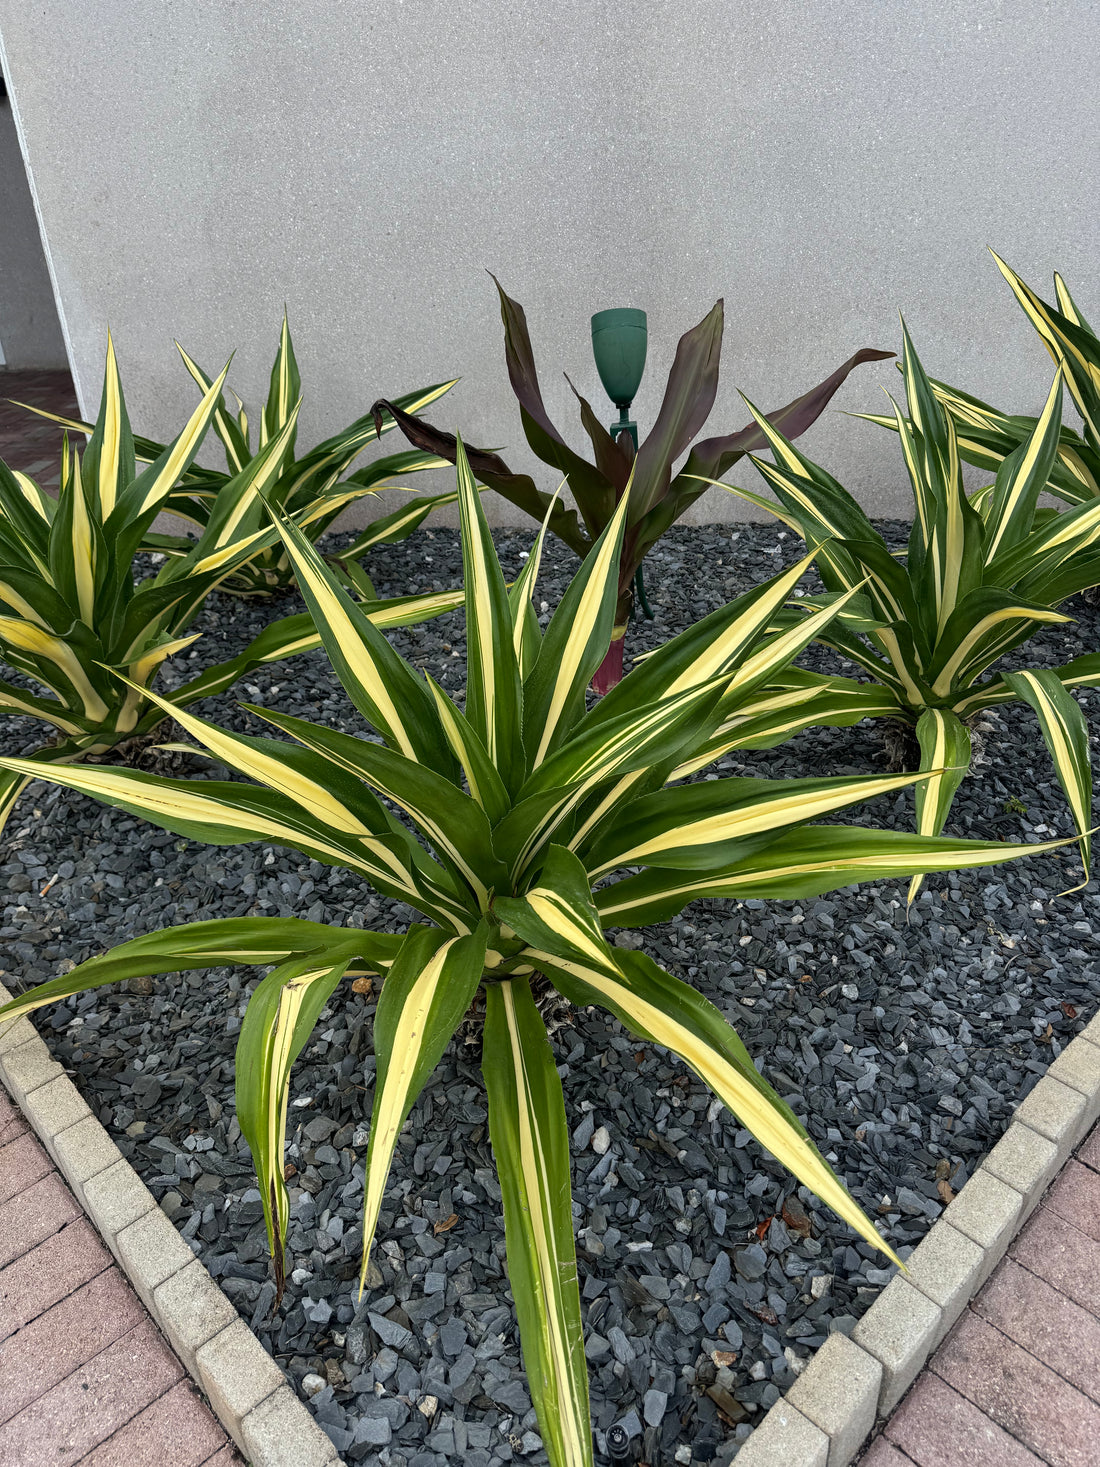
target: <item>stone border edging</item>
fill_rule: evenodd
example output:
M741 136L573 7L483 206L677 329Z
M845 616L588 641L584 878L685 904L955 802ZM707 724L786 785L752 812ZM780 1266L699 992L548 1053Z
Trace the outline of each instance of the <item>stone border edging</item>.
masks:
M282 1372L168 1218L58 1064L28 1018L0 1027L0 1078L28 1120L155 1321L208 1400L215 1414L253 1467L342 1467L338 1451L286 1380ZM0 983L0 1003L13 997Z
M895 1276L848 1336L833 1333L735 1456L736 1467L847 1467L863 1446L879 1418L888 1417L973 1296L978 1292L1069 1157L1100 1116L1100 1013L1066 1047L1019 1106L1005 1134L907 1260L908 1274Z

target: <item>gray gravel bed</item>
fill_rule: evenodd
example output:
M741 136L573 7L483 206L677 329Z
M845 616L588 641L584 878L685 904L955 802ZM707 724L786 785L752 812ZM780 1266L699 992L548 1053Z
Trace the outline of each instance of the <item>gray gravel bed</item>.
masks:
M357 1300L363 1167L372 1084L374 995L338 989L293 1075L289 1133L292 1273L276 1312L258 1190L233 1111L233 1050L256 972L217 970L155 979L149 993L100 989L40 1015L47 1042L166 1210L299 1390L348 1462L400 1467L546 1462L524 1377L504 1265L504 1236L474 1035L457 1038L402 1133L365 1293ZM878 883L803 902L708 902L657 929L619 933L715 1000L900 1254L914 1246L1004 1129L1013 1108L1100 1003L1100 908L1093 888L1064 897L1074 859L1055 857L929 880L907 923L902 883ZM596 1437L619 1420L649 1464L725 1463L831 1330L849 1330L892 1273L771 1161L684 1067L594 1010L572 1012L554 1035L574 1138L574 1202ZM4 980L19 990L143 931L198 919L262 913L392 929L409 923L411 911L369 892L357 878L270 846L204 848L67 791L34 785L18 808L0 857ZM646 562L655 622L632 627L627 649L643 650L795 558L801 542L768 526L676 528ZM987 723L985 761L961 787L947 831L981 838L1038 839L1071 826L1032 714L1012 708ZM355 731L362 726L319 653L253 675L200 710L240 730L257 727L235 704L239 696ZM781 776L870 772L884 761L877 730L812 730L779 748L732 761L726 771ZM435 529L376 555L368 565L383 595L457 584L457 533ZM193 666L234 654L271 618L299 608L293 594L267 606L215 597L203 615ZM393 635L403 653L452 688L463 681L462 618L452 616ZM1019 665L1052 665L1096 648L1099 613L1076 600L1072 626L1047 629ZM552 608L570 573L570 553L548 546L540 595ZM848 819L911 829L908 792ZM0 746L27 748L36 730L27 719L0 725ZM511 574L531 535L509 530L496 536ZM815 649L814 666L840 665Z

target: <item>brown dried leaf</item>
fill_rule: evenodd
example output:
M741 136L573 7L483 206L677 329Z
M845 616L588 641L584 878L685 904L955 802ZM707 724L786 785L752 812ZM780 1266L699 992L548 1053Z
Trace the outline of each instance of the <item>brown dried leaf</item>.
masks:
M459 1220L457 1213L452 1213L446 1218L433 1224L433 1232L437 1235L444 1233L452 1229Z
M953 1201L956 1194L949 1181L945 1178L941 1178L937 1183L937 1190L941 1200L945 1206L949 1204Z
M784 1202L781 1214L783 1220L790 1232L805 1239L811 1236L811 1220L796 1196L792 1194Z

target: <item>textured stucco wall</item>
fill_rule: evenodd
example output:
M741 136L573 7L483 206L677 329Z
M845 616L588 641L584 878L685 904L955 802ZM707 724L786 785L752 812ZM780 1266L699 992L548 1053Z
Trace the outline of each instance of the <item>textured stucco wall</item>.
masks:
M1049 361L983 248L990 243L1040 287L1060 268L1087 312L1100 308L1095 57L1100 51L1100 6L1090 0L974 0L962 7L931 0L637 0L551 0L538 6L423 0L325 0L301 9L266 0L117 0L93 9L77 0L0 0L0 37L47 235L83 403L95 402L106 322L112 322L137 426L165 433L194 398L170 345L176 335L201 362L218 366L235 346L234 381L247 400L264 387L284 300L289 306L305 388L304 441L332 432L379 396L452 374L464 377L437 418L479 444L505 447L514 465L531 468L504 370L491 268L527 307L551 411L583 443L562 369L598 397L587 327L590 312L617 303L643 306L650 314L650 370L635 408L640 423L652 421L676 338L723 293L728 308L725 367L710 432L744 422L737 387L767 408L789 400L861 345L896 347L901 306L930 371L1017 411L1038 411L1050 380ZM878 513L906 512L908 495L891 436L832 412L803 443ZM873 410L895 371L860 368L834 406ZM707 517L735 510L729 497L714 492L699 508Z
M67 363L66 354L12 110L9 103L0 98L0 343L7 368L63 368Z

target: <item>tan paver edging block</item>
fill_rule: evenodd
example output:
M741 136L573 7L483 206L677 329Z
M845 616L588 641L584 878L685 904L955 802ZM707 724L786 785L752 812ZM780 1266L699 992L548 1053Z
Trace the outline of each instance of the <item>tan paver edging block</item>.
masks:
M152 1316L204 1393L217 1417L254 1467L340 1467L342 1459L262 1345L165 1215L49 1052L33 1026L26 1019L0 1026L0 1079L23 1111ZM0 1004L13 996L0 983Z
M1073 1039L1021 1104L1005 1134L910 1257L907 1274L894 1277L848 1337L832 1335L736 1455L739 1467L848 1467L868 1439L876 1420L890 1414L962 1311L984 1283L1071 1154L1100 1116L1100 1013Z

